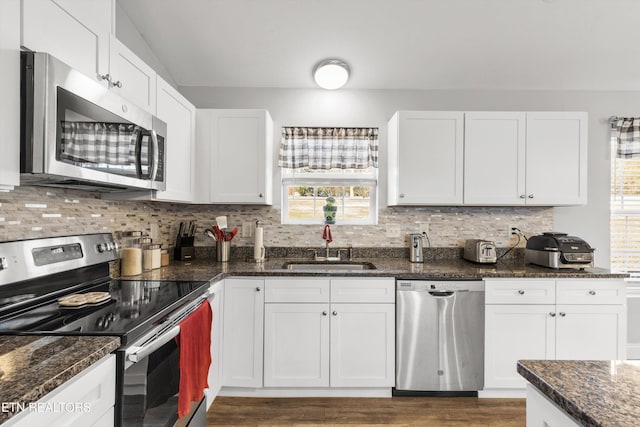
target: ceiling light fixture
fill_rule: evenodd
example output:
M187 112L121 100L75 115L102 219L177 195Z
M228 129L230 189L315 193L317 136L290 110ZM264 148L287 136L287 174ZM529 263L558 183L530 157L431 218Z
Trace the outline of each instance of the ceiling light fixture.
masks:
M315 67L313 73L315 82L322 88L331 90L340 88L345 85L348 80L350 72L348 65L343 61L336 59L327 59L318 63Z

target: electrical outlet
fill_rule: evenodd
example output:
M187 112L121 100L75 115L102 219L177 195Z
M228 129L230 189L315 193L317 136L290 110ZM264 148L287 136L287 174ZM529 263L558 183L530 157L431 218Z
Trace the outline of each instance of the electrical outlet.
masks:
M522 233L519 228L519 227L515 225L511 225L508 229L508 234L507 239L509 240L514 236L522 235Z
M429 223L420 223L419 226L419 232L422 233L426 233L428 236L429 232Z
M401 233L401 226L398 224L387 224L386 227L386 237L394 238L395 237L400 237Z
M254 222L250 221L245 221L243 222L242 223L242 228L241 237L252 237L253 235L253 230Z

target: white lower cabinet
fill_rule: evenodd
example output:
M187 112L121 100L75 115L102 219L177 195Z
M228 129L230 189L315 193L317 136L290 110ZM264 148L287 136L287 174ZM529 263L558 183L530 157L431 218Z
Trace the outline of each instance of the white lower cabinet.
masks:
M211 406L222 385L222 339L223 321L224 280L211 284L209 301L211 306L212 314L211 341L211 356L212 360L208 376L208 388L206 391L206 400L207 408Z
M331 304L331 332L330 383L332 387L393 387L395 383L395 304Z
M485 313L485 388L524 388L526 381L516 371L516 364L519 359L553 359L555 354L555 320L550 315L555 309L555 305L487 305Z
M265 283L267 299L265 306L264 361L264 387L393 387L395 379L395 295L390 290L394 288L395 279L326 279L266 278ZM362 294L359 303L343 303L338 301L346 299L352 301L359 290Z
M289 303L279 304L271 303L265 305L264 387L329 387L329 382L329 304L301 304Z
M59 407L66 408L70 405L79 405L77 409L52 411L46 410L20 413L2 423L3 427L31 427L36 426L61 427L114 426L115 386L116 378L115 355L110 354L83 371L42 398L36 403L54 408Z
M526 390L526 427L578 427L579 425L553 402L546 397L533 386L527 383Z
M554 280L508 279L485 280L486 297L485 332L485 390L506 389L524 390L526 382L516 371L517 361L523 359L553 359L598 360L624 359L626 355L626 301L624 281L613 279Z
M626 327L625 315L626 309L624 305L558 305L556 321L556 349L555 358L569 360L613 360L624 358L626 343L626 332L620 329Z
M223 375L222 386L249 387L255 388L262 387L263 381L263 325L264 303L264 279L246 278L225 278L224 303L225 316L223 326Z

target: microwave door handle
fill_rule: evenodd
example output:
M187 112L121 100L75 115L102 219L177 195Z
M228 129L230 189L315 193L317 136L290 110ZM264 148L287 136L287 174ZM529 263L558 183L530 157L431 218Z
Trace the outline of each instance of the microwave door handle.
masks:
M143 134L141 130L137 135L135 147L135 163L137 178L140 179L142 178L142 160L141 155L142 157L141 149Z
M152 168L150 174L150 180L155 182L157 175L159 163L159 144L157 134L155 130L151 130L150 135L152 140L153 148L152 147L153 153L153 163Z
M152 341L140 347L131 347L126 353L126 358L129 362L136 363L142 360L146 357L151 354L174 338L180 334L180 325L176 325L165 333Z

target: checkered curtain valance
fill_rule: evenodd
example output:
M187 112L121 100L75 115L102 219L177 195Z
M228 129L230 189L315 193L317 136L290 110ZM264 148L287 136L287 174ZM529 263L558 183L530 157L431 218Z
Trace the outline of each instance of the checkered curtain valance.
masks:
M640 117L634 117L630 118L618 118L618 120L612 124L612 128L613 136L616 140L617 144L616 151L616 156L619 158L635 158L640 157Z
M304 127L283 127L279 158L279 166L283 168L334 169L363 169L371 167L378 168L378 155L379 145L377 128L326 128Z

